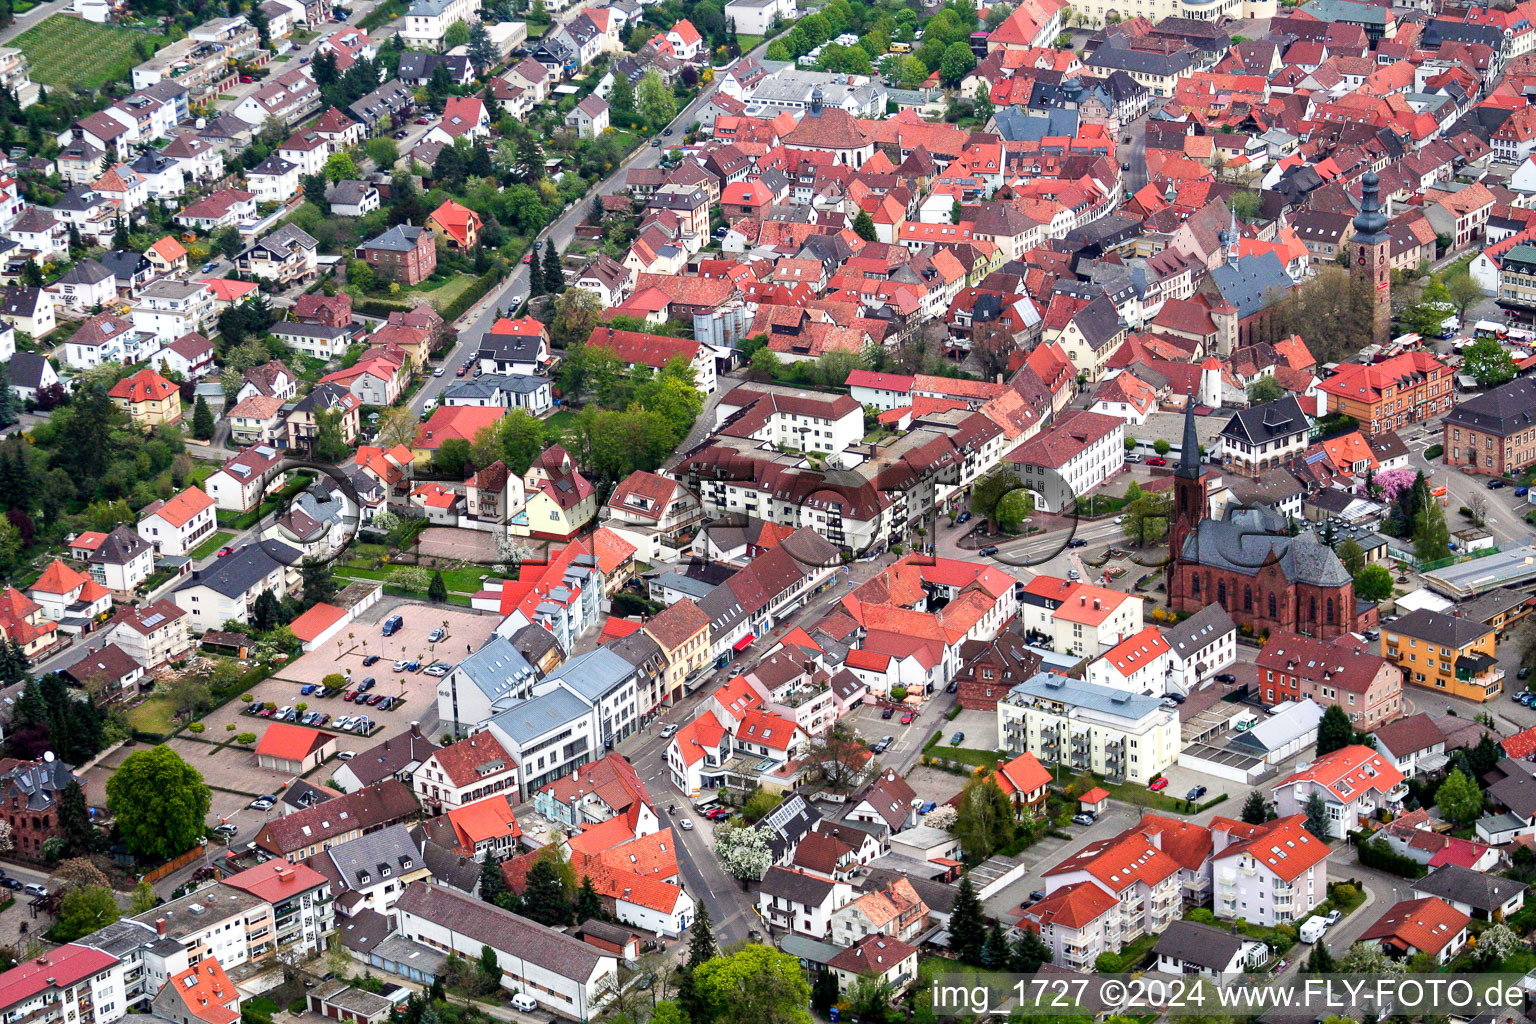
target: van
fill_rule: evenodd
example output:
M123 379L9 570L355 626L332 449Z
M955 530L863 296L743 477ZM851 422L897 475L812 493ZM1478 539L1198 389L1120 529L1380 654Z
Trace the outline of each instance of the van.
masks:
M383 623L382 634L385 638L391 636L403 627L403 617L397 614L391 616Z
M910 43L902 42L893 42L890 46L889 52L899 54L906 54L912 52L912 47Z
M1321 939L1327 930L1328 926L1324 918L1319 916L1311 916L1301 926L1298 934L1301 941L1307 943L1314 943Z
M532 1012L538 1009L538 1003L532 996L522 993L517 993L511 997L511 1005L516 1009L525 1012Z

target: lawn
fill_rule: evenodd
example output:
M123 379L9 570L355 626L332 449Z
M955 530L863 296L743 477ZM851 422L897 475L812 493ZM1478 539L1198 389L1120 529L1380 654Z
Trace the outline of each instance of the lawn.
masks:
M481 577L488 574L483 570L476 568L443 571L444 582L449 592L472 595L480 591L483 587ZM336 568L334 575L353 580L368 580L387 583L393 571L389 569L372 569L359 567L349 564Z
M217 532L192 551L190 556L195 560L201 560L216 552L233 538L234 533Z
M766 37L764 36L745 34L738 33L736 38L742 54L744 55L749 53L763 42Z
M456 274L436 288L425 290L418 289L413 295L424 297L438 310L443 310L455 299L465 292L477 280L473 274Z
M128 77L132 67L142 62L133 45L142 38L158 47L168 40L163 36L136 32L118 27L97 24L80 19L59 16L46 19L17 37L13 44L25 53L30 62L32 79L47 86L65 85L78 89L94 89Z
M169 697L156 695L149 698L126 712L126 717L131 728L141 732L165 736L170 734L174 729L172 703Z

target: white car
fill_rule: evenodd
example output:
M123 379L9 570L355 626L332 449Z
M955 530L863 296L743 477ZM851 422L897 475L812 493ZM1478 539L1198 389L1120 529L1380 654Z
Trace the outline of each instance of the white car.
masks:
M694 825L691 819L685 819L687 818L678 820L678 824L680 828L686 831L690 831L694 829Z
M351 750L343 750L338 752L336 756L339 760L348 761L356 757L356 752Z
M678 728L675 724L667 724L661 729L660 736L664 739L669 738L677 732Z
M443 662L436 662L429 666L424 670L427 675L440 678L447 675L451 670L451 666Z
M394 663L393 670L397 673L403 672L409 664L409 660L400 660Z
M444 372L444 368L440 366L433 369L432 377L439 377L443 376Z

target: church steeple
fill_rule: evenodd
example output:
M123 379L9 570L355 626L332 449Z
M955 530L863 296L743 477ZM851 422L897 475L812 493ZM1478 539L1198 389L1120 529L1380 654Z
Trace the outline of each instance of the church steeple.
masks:
M1372 341L1385 341L1390 331L1390 266L1388 258L1389 239L1387 234L1388 218L1381 208L1379 179L1375 172L1367 172L1362 178L1362 199L1360 211L1353 221L1354 233L1348 244L1352 257L1350 271L1352 277L1370 286L1368 293L1372 308Z
M1198 480L1201 474L1199 462L1199 447L1194 412L1197 396L1192 392L1186 399L1186 411L1180 460L1174 476L1186 479Z

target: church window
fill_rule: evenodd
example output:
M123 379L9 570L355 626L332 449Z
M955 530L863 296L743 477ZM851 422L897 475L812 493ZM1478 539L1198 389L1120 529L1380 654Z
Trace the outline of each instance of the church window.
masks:
M1335 604L1334 599L1330 597L1326 601L1326 622L1333 622L1335 617Z
M1226 580L1218 580L1218 603L1224 605L1225 605L1227 599L1226 586Z
M1201 591L1200 578L1198 574L1192 574L1191 579L1191 587L1192 593L1198 595Z
M1309 599L1309 614L1311 619L1315 621L1317 617L1317 601L1315 595Z
M1243 610L1246 612L1251 612L1253 607L1251 587L1245 585L1243 597Z
M1273 619L1277 614L1276 599L1274 594L1268 594L1268 615Z

